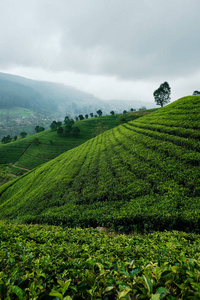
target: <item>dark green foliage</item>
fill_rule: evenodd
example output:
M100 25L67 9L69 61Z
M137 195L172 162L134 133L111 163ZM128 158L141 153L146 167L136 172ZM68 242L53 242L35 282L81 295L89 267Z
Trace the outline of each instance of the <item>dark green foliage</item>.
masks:
M20 132L20 136L23 138L25 138L27 135L27 133L25 132Z
M65 134L68 136L70 133L72 129L72 125L68 124L65 126Z
M51 123L50 127L52 130L56 130L58 126L57 122L55 120Z
M123 114L126 114L128 112L125 110L124 109Z
M168 83L169 82L164 82L164 83L160 85L160 87L156 90L154 91L153 95L155 99L156 104L161 106L162 108L165 104L169 103L171 98L170 99L171 89Z
M81 114L78 116L80 120L83 120L84 118L82 114Z
M129 300L134 299L200 299L199 281L200 265L200 256L199 252L200 240L199 235L189 234L181 232L155 232L151 234L134 234L133 236L117 235L113 233L99 232L93 229L79 229L61 228L57 226L19 225L0 222L0 238L1 242L0 255L0 299L20 299L24 300L37 299L125 299Z
M57 132L59 135L62 135L64 131L63 128L64 127L58 127Z
M101 114L103 114L101 109L100 109L96 112L99 117L103 115Z
M115 114L114 111L111 111L110 114L113 115Z
M93 113L90 113L91 119L93 117Z
M46 129L44 127L37 125L35 128L35 132L38 133L44 131Z
M64 124L66 125L67 124L69 120L69 116L66 116L64 119Z
M194 97L195 96L200 95L200 92L196 90L193 92Z
M79 127L73 127L72 132L72 134L74 137L78 137L80 133L80 131Z
M12 141L12 137L11 139L10 135L6 135L8 136L4 136L1 141L3 144L6 144L11 142Z

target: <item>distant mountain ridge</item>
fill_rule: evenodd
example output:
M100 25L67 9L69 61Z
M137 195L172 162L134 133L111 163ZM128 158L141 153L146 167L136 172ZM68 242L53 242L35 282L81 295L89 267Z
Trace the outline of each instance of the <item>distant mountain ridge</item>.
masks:
M78 105L83 106L81 105L91 104L95 102L101 103L103 101L97 98L90 94L81 91L69 86L62 84L50 82L42 81L38 81L30 79L25 78L20 76L3 73L0 73L0 109L3 108L22 107L36 109L41 109L47 111L59 111L59 109L66 109L66 106L69 111L71 106L71 110Z

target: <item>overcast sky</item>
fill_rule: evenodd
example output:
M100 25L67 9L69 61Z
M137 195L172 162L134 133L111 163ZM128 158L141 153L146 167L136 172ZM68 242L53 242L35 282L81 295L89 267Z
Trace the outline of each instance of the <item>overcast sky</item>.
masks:
M172 90L172 100L191 94L196 90L200 90L200 0L55 0L0 0L0 71L19 75L34 79L61 82L83 90L103 99L122 99L139 100L153 102L153 92L162 83L167 80Z

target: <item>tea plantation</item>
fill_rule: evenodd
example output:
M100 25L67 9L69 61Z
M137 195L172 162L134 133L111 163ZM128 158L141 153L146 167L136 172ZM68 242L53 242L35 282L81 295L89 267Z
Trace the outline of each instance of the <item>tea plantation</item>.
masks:
M23 300L44 299L63 299L67 300L74 299L150 299L154 300L163 299L200 299L200 236L176 231L163 233L157 232L142 235L138 234L131 236L102 233L94 229L75 229L36 225L19 225L0 222L0 238L1 242L0 253L0 299L19 299Z
M58 135L56 131L48 130L36 134L16 141L5 144L0 143L0 164L10 164L11 173L16 175L20 175L56 157L62 153L79 145L87 141L87 140L104 131L112 128L119 125L118 119L120 115L112 115L108 116L103 116L99 118L94 118L86 119L77 122L73 125L80 129L80 135L77 137L61 135ZM150 112L154 110L149 110L142 112L137 112L124 115L125 119L129 121L134 118L137 118L145 114Z
M139 118L111 129L66 152L0 187L0 265L0 298L5 299L120 299L169 299L200 299L200 160L200 96L190 96L182 98L163 108ZM98 232L95 227L105 227L108 231ZM122 232L127 234L116 234Z

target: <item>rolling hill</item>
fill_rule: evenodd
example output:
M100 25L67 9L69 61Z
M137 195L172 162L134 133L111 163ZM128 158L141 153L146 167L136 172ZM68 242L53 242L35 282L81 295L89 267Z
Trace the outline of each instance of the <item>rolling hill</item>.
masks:
M120 115L110 115L94 118L85 119L81 121L75 122L74 126L80 128L80 135L76 138L72 136L58 135L56 131L48 130L36 134L16 141L5 144L0 143L0 164L10 164L11 173L16 174L21 174L38 166L54 158L62 153L79 145L85 142L89 139L95 136L104 131L112 128L119 125L118 119ZM144 114L151 112L151 110L146 110L142 112L136 112L123 115L124 118L128 121L132 120L131 119L140 117Z
M16 219L24 222L58 224L62 224L72 227L104 226L127 230L146 230L183 229L187 231L200 231L200 211L199 207L200 193L200 175L199 171L200 157L200 129L200 96L191 96L182 98L163 108L130 122L116 127L103 133L81 145L64 153L52 160L9 183L3 185L0 189L0 218L5 219Z

